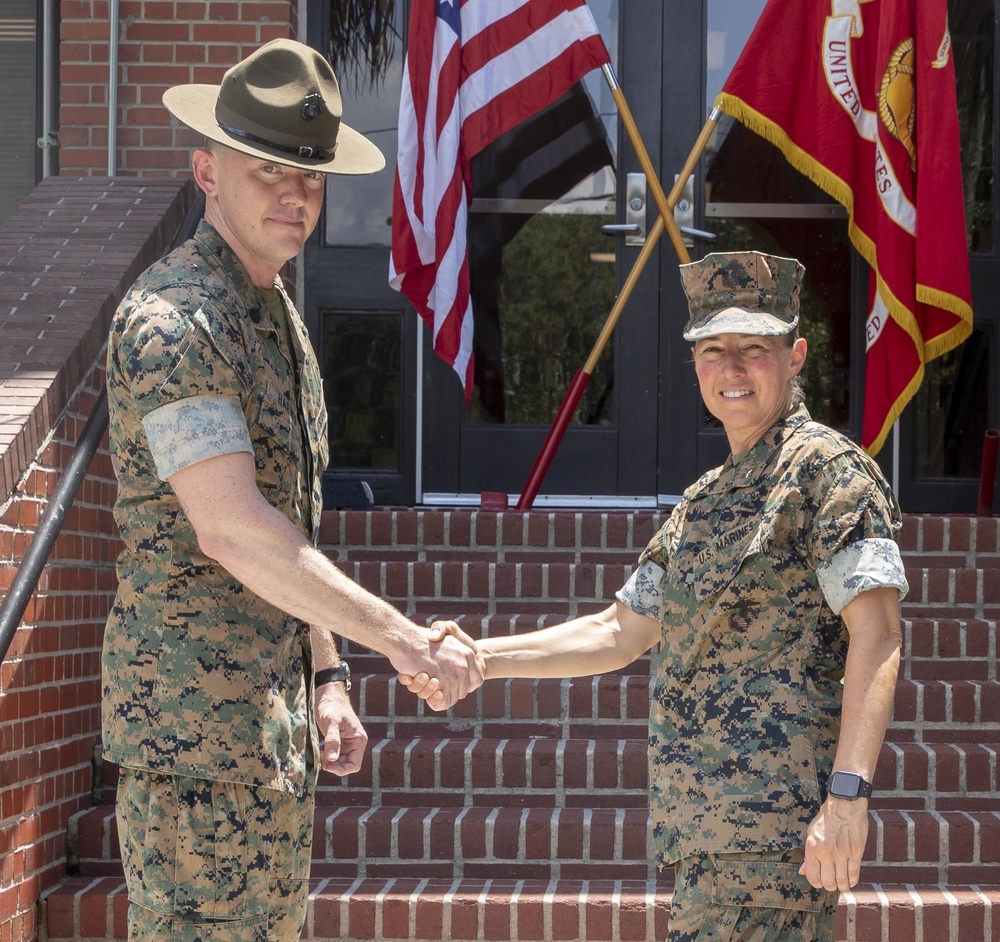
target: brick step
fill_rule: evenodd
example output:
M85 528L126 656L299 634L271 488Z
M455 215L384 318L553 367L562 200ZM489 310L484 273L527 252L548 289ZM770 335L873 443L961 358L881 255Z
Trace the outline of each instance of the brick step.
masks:
M909 590L902 604L902 611L905 617L1000 619L1000 583L996 560L991 559L988 567L956 566L905 566Z
M360 772L343 778L322 774L317 802L331 806L429 804L455 806L590 808L646 807L648 794L646 737L626 739L424 739L371 742ZM874 779L878 807L911 810L958 811L1000 811L1000 744L886 742L882 747Z
M369 942L374 939L408 942L474 942L515 939L521 942L553 942L557 940L639 942L666 937L671 893L671 882L589 880L537 881L330 878L313 880L303 940L322 942ZM1000 886L901 885L862 883L840 897L834 940L843 942L996 942L1000 923ZM49 939L126 939L127 892L121 878L70 877L52 889L43 897L43 919Z
M426 808L400 807L330 809L324 821L317 815L317 838L314 844L314 872L319 876L412 876L442 878L585 879L599 867L603 878L656 880L655 860L649 816L645 809L523 808ZM951 812L941 813L878 810L871 812L864 878L874 882L1000 884L1000 814ZM319 834L324 840L322 859L319 854Z
M556 611L569 618L608 604L634 569L634 561L610 562L606 558L592 562L501 562L494 560L417 561L383 558L338 564L344 573L361 585L413 615L441 615L452 618L455 614L548 615ZM1000 579L996 578L997 567L982 568L950 567L933 568L911 565L906 568L910 589L902 605L904 617L984 619L1000 619Z
M355 680L351 696L371 738L426 738L439 728L450 737L520 738L539 736L561 738L645 738L652 684L649 674L610 674L570 679L523 679L491 680L447 712L432 711L397 682L395 673L362 673L369 663L350 657ZM901 679L897 681L893 718L888 737L895 741L923 741L1000 743L1000 681ZM382 672L388 664L384 657L371 662Z
M999 679L997 669L997 622L980 618L960 619L953 617L914 617L904 619L903 627L904 643L901 676L914 679L995 681ZM999 709L992 716L1000 717Z
M426 510L397 508L368 511L323 512L319 538L319 546L335 560L349 559L350 554L367 550L406 551L413 558L447 558L448 554L471 559L486 553L493 561L514 555L552 550L564 555L576 553L628 552L632 563L669 515L661 511L535 511L528 513L486 513L475 510Z
M583 879L597 870L607 879L656 880L655 861L648 811L644 808L610 809L497 808L493 807L437 808L399 807L325 809L317 815L313 868L316 876L387 877L394 876L496 879Z
M873 783L876 790L878 807L890 807L904 810L921 809L939 811L1000 811L1000 742L992 745L976 743L919 743L886 741L882 746Z
M360 772L340 779L323 773L317 796L318 804L338 807L348 805L417 805L566 808L648 808L646 737L629 739L457 739L385 740L371 745Z
M510 679L489 681L446 712L435 711L397 682L395 674L384 673L368 674L355 683L351 696L371 738L380 737L403 739L428 737L431 728L453 737L491 737L495 738L539 736L565 738L613 738L646 737L652 679L646 674L619 673L569 679ZM383 658L379 667L383 671L387 663Z
M371 511L324 511L319 538L320 545L331 552L349 552L360 547L411 550L415 552L500 553L544 549L591 551L625 549L638 554L669 516L669 510L568 510L493 513L470 509L377 508ZM1000 518L906 514L899 540L905 561L927 560L926 565L974 565L978 560L996 566L1000 555Z
M549 605L547 613L490 615L483 612L470 612L469 607L478 604L475 600L465 600L463 611L451 610L443 607L429 612L413 612L397 601L395 605L418 624L429 627L437 620L453 620L473 638L503 637L530 632L563 623L569 616L565 609L560 614L558 604ZM390 672L392 666L385 657L364 646L342 639L341 650L345 658L350 658L353 677L368 673L377 674ZM654 655L646 654L614 674L650 674ZM572 616L602 611L610 602L590 603Z
M367 563L418 563L422 564L451 563L493 563L503 566L518 564L543 564L554 568L561 567L569 568L576 565L611 563L634 567L643 547L589 549L585 548L544 546L534 547L501 547L449 549L430 547L371 546L361 545L324 551L341 569L354 564Z
M912 741L935 742L970 742L1000 744L1000 681L995 680L901 679L897 681L892 719L886 738L895 742Z
M603 875L613 871L618 878L655 878L648 811L644 808L424 807L410 803L401 807L342 806L317 808L313 850L315 875L412 876L446 878L469 876L535 879L581 878L597 865ZM1000 812L908 811L878 808L869 812L870 827L865 854L865 879L884 882L1000 884ZM82 875L109 876L121 870L114 810L104 805L78 814L70 821L69 838L72 859Z
M573 564L534 562L459 561L427 562L373 561L339 563L339 569L365 588L412 614L453 616L457 614L548 615L558 611L564 618L603 608L614 600L614 593L626 582L634 567L634 561L614 563L605 561Z

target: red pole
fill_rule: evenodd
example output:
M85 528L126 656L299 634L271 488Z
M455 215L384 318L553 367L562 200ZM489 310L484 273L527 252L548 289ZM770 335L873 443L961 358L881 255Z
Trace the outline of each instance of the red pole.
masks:
M661 211L651 229L623 285L589 357L582 370L578 371L566 395L516 506L517 510L530 510L535 497L580 397L636 283L664 230L669 228L680 259L686 263L689 257L672 214L686 182L698 162L717 123L720 112L714 108L702 129L669 195L664 196L626 103L609 68L605 67L605 75L611 87L637 151L643 155L643 161Z
M577 370L532 469L527 482L516 506L516 510L527 510L531 507L568 424L573 415L590 377L590 373Z
M1000 429L987 429L984 436L983 452L977 510L977 516L991 516L992 512L998 449L1000 445Z

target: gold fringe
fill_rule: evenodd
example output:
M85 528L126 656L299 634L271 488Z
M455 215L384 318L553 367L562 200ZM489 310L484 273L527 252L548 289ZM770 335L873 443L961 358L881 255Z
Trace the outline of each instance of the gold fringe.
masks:
M926 371L922 362L906 387L889 409L883 423L882 428L870 446L863 449L873 458L883 446L893 425L903 412L906 406L916 393L922 382Z

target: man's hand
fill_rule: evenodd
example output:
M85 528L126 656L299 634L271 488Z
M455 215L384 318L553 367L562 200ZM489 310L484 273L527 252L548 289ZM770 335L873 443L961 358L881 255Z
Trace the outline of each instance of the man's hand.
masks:
M352 706L345 685L341 683L328 683L315 690L315 714L321 742L321 765L324 770L342 776L356 772L360 769L368 740L368 736Z
M805 860L799 871L817 889L846 891L855 885L860 877L861 864L868 833L868 800L863 798L852 801L832 797L828 797L818 814L809 825L805 848Z
M438 660L435 664L416 670L405 670L399 666L399 681L418 697L425 700L432 709L445 710L480 686L484 679L484 660L473 639L462 631L454 621L437 621L432 624L428 637L428 643L433 656ZM453 675L451 687L445 669L450 665L458 666L458 673ZM463 661L465 665L464 675L460 666Z

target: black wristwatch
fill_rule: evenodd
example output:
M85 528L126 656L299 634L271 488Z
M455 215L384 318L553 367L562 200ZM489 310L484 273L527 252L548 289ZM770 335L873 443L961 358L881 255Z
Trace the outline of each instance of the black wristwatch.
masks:
M860 774L842 771L834 771L831 776L828 786L828 795L852 801L862 798L869 798L872 793L872 784L864 779Z
M323 669L316 672L315 677L315 686L317 689L322 686L330 683L339 682L344 683L346 690L350 690L352 685L350 669L346 662L341 661L341 663L335 667Z

